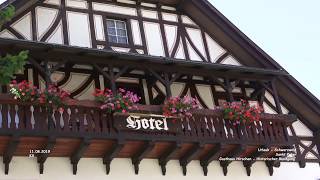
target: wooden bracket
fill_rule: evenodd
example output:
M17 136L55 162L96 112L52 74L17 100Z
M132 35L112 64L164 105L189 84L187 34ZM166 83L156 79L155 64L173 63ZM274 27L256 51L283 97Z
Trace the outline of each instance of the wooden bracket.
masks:
M273 171L274 173L273 166L274 168L273 164L273 161L266 161L265 163L268 169L270 176L273 176Z
M300 169L301 168L305 168L306 164L306 162L304 161L300 161L298 162L299 164Z
M14 135L11 139L4 153L3 158L3 162L5 166L5 174L7 175L9 171L9 165L12 159L14 152L15 152L20 141L20 137L18 135Z
M252 165L256 162L256 160L252 160L250 161L243 161L243 166L246 168L247 176L250 176L251 174L251 169ZM267 152L260 151L258 150L260 148L264 148L264 149L268 147L265 146L261 146L249 156L253 159L254 159L263 155L264 154L269 153Z
M138 174L139 172L139 165L143 158L154 148L155 144L155 142L153 141L146 141L141 149L131 158L132 162L132 163L134 166L135 174Z
M228 172L228 168L227 168L231 162L227 161L222 161L224 162L220 162L220 165L222 168L224 176L226 176Z
M90 144L90 140L86 138L84 138L81 142L78 148L77 149L70 158L71 162L71 163L73 166L73 174L76 175L77 171L77 166L79 161L83 155Z
M106 173L109 174L110 172L110 165L112 161L118 154L124 146L125 142L124 140L119 140L117 141L112 145L111 149L106 152L103 158L103 162L106 166Z
M37 161L39 164L39 170L40 174L43 174L44 168L44 164L49 155L49 153L45 153L43 154L39 154L39 156L37 156ZM49 136L48 141L44 149L42 149L46 151L50 150L51 151L54 147L56 143L56 138L54 137L50 137Z
M197 143L184 155L183 156L179 161L180 163L181 168L182 166L183 175L186 176L187 170L187 165L202 151L204 147L204 144L202 143Z
M176 152L180 150L181 146L181 143L175 143L173 144L172 144L168 150L162 155L161 156L159 159L159 164L161 168L162 172L162 175L166 175L166 166L168 162Z
M242 145L238 145L232 150L227 154L227 157L236 157L240 155L245 149L245 145L241 144ZM228 172L228 169L227 168L232 161L220 161L220 166L221 166L223 170L224 176L226 176Z
M208 170L208 166L214 159L218 158L218 157L224 146L224 145L221 144L223 143L217 143L211 151L201 159L200 160L200 164L202 167L203 168L204 176L207 176Z

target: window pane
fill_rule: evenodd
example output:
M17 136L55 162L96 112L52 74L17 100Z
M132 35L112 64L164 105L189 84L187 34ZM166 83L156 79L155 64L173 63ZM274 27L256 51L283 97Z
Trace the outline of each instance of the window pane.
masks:
M127 37L118 37L118 43L127 44Z
M117 37L115 36L109 35L108 38L109 42L115 43L119 43L117 41Z
M127 36L126 31L127 30L117 29L117 35L120 36L125 36L126 37Z
M125 29L125 22L119 21L116 22L116 27L121 29Z
M116 35L116 29L114 28L109 28L108 26L108 35Z
M115 23L114 20L107 20L107 27L115 27Z
M108 38L109 42L114 43L128 44L128 38L126 26L126 22L124 21L115 20L111 19L108 19L107 22L107 26Z

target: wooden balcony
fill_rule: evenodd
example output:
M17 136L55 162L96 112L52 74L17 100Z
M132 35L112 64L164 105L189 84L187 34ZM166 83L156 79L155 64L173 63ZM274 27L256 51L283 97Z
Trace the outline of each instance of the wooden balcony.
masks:
M168 123L171 129L167 131L155 131L126 130L119 127L121 117L127 117L127 114L109 114L100 109L98 105L91 101L68 101L67 111L61 112L54 110L51 115L46 107L36 104L20 103L5 95L0 95L0 102L1 107L0 116L0 154L3 156L7 174L12 156L30 156L30 150L50 150L50 153L41 154L31 151L37 158L41 173L43 173L44 162L49 157L70 157L74 174L77 170L77 165L81 157L101 157L106 165L107 174L110 170L110 164L113 158L131 158L135 168L135 172L138 173L140 161L144 158L158 159L164 175L167 162L172 159L178 159L185 175L188 162L192 160L199 160L206 176L208 163L221 157L273 157L274 153L264 153L257 150L259 148L291 147L294 143L288 134L287 128L295 121L295 116L289 115L280 115L262 114L261 122L248 125L235 125L230 121L223 118L222 110L211 110L205 109L194 111L192 118L177 119ZM161 106L141 106L135 113L161 115ZM249 176L251 167L255 160L243 162ZM227 166L233 161L221 161L220 164L225 174L227 173ZM274 162L268 161L267 165L271 173Z

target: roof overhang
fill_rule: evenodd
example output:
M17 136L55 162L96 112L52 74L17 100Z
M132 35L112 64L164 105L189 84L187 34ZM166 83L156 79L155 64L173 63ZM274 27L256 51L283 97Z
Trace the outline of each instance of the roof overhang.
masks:
M127 53L117 52L110 50L103 50L79 47L74 47L65 45L51 44L43 42L28 41L24 40L0 38L0 48L6 50L6 52L17 52L23 50L29 50L30 56L40 58L46 58L52 61L60 61L67 59L76 63L86 63L84 64L96 63L100 64L109 63L118 64L119 66L131 64L137 67L145 67L149 65L156 65L156 67L166 69L167 71L178 72L182 71L193 73L196 75L208 75L209 71L212 76L219 77L237 78L251 80L257 79L258 80L270 80L280 76L289 76L287 72L280 70L273 70L260 68L240 66L217 64L206 62L189 61L162 57L145 55L133 53Z

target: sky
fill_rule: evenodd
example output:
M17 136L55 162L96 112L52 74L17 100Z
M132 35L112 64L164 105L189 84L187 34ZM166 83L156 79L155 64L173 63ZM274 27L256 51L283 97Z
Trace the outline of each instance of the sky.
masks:
M274 59L304 86L320 100L320 59L319 55L320 51L320 1L318 0L231 0L209 0L212 4L245 34Z
M208 0L244 33L260 47L273 58L303 85L320 100L320 59L319 55L320 51L320 13L319 9L320 5L320 0L232 0ZM0 0L1 4L4 0Z

